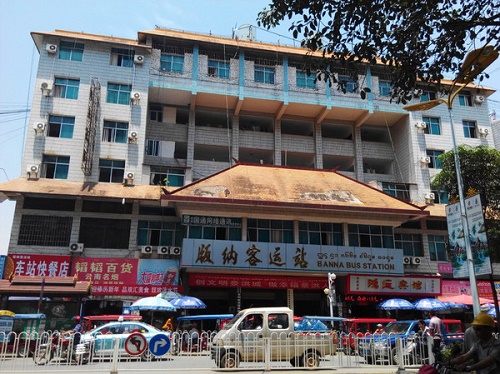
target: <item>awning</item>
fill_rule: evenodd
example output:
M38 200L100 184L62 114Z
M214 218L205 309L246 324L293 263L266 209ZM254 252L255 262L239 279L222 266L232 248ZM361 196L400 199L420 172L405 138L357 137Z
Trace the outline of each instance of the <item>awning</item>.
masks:
M439 296L438 299L439 300L443 302L451 302L460 304L473 305L473 299L471 295L458 295L454 296ZM493 303L493 301L494 300L485 298L479 297L479 300L480 304L491 303Z
M76 277L60 277L50 276L46 277L34 276L13 276L8 279L0 280L0 295L5 296L15 295L20 296L39 295L43 292L43 296L89 296L91 293L91 283L86 281L77 281Z

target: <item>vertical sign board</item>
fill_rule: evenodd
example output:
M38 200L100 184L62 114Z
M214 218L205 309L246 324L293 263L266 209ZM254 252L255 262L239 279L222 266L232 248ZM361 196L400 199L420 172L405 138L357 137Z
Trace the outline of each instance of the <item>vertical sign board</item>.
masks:
M479 194L465 199L466 215L469 228L469 235L474 266L476 275L491 274L491 265L489 255L488 244L481 203ZM453 276L455 278L463 278L469 276L467 261L464 232L460 211L460 203L446 205L446 211Z

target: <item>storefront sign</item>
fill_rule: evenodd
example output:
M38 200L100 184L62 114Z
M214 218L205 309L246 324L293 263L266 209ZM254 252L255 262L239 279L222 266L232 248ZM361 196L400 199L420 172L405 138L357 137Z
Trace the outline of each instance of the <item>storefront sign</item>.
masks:
M442 280L442 296L471 295L471 289L470 282L465 280ZM485 281L477 280L477 288L479 297L490 299L492 298L492 290L491 285L489 281ZM495 289L500 300L500 282L494 282Z
M187 215L182 215L182 224L187 226L192 225L198 226L200 225L204 226L217 227L242 228L242 218L226 217L207 216Z
M13 261L14 275L25 276L70 276L70 264L71 256L42 255L22 254L11 254L8 256Z
M296 277L282 277L231 275L219 275L191 273L189 277L189 286L194 287L234 288L270 289L285 289L308 290L323 290L327 285L326 277L323 279L318 278Z
M465 205L467 221L469 228L469 235L474 267L476 275L491 274L491 265L489 255L487 238L481 202L480 195L475 195L465 199ZM464 278L469 276L469 274L464 231L462 223L462 218L460 210L460 203L446 205L446 212L453 273L454 278Z
M232 241L193 239L183 239L182 267L219 268L236 271L240 269L253 270L316 272L330 272L350 274L354 273L373 274L404 274L403 253L402 249L394 249L312 245Z
M405 276L407 277L387 276L353 275L349 275L347 282L347 294L374 294L387 296L391 295L425 296L437 296L441 294L441 278L437 276L433 277Z
M73 267L73 274L77 275L79 280L83 280L92 282L92 295L136 295L140 296L151 295L155 295L161 292L169 290L178 291L178 260L136 259L100 258L79 258L74 260Z
M33 276L68 276L77 275L78 281L91 281L92 295L120 295L153 296L165 291L183 292L183 287L179 285L179 260L146 259L100 258L91 258L63 256L20 254L12 254L7 261L11 263L14 275Z

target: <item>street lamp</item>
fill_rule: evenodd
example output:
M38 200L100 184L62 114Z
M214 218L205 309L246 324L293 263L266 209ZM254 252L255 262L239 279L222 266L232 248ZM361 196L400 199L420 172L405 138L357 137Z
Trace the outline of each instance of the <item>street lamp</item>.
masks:
M458 189L460 204L460 211L463 228L469 274L469 279L471 286L471 292L473 300L473 306L474 316L480 312L480 306L479 297L476 284L476 276L474 266L469 233L469 228L465 206L465 202L461 172L453 122L452 111L452 103L457 94L469 84L497 58L499 54L490 44L481 48L472 51L468 53L450 89L446 98L441 98L414 104L402 108L408 111L424 111L435 107L443 103L447 105L449 115L453 145L454 158L456 170Z
M329 303L330 313L330 317L334 318L334 306L336 302L336 298L335 285L336 274L334 273L328 273L328 288L324 288L324 292L328 299ZM331 322L332 324L333 327L333 318Z

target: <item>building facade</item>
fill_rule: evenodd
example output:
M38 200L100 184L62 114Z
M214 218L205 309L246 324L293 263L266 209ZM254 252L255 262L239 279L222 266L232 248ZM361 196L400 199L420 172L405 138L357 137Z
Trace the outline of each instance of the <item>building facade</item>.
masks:
M382 65L367 66L356 82L344 68L333 72L348 85L346 94L308 74L304 60L307 51L294 47L261 43L243 29L233 39L157 28L139 32L136 40L66 31L31 33L40 55L22 168L26 173L20 178L0 185L0 192L17 202L9 250L19 274L38 267L49 257L55 268L93 282L94 299L121 303L169 289L201 296L214 312L229 312L257 303L287 304L306 314L328 313L324 293L328 272L338 272L336 301L339 314L361 314L359 305L374 304L384 297L396 294L414 297L420 293L406 288L369 291L358 284L372 280L399 283L410 276L419 284L433 283L422 295L440 295L444 279L452 277L447 270L445 193L430 189L430 181L440 168L438 156L453 147L447 109L444 105L425 112L408 113L390 100L390 78ZM352 271L329 264L311 270L266 268L227 269L204 262L202 268L194 255L208 244L198 240L213 240L212 246L221 248L226 241L238 242L240 252L256 243L276 243L309 246L311 252L324 245L329 253L357 253L366 247L381 257L380 250L399 262L395 267ZM453 110L457 144L494 146L486 100L493 91L481 86L461 91ZM269 195L266 182L284 170L309 171L313 180L327 171L351 186L342 197L318 186L305 190L301 179L279 179L284 191L296 186L288 203L278 190ZM246 182L248 197L236 196L230 205L209 203L203 199L235 192L225 187L232 179L232 169L249 171L251 163L258 168ZM434 99L439 94L426 88L421 91L420 101ZM184 202L183 191L202 186ZM358 93L364 86L372 90L363 101ZM307 207L292 205L306 195ZM315 207L311 194L325 203ZM384 206L378 206L389 194L393 199ZM214 175L227 178L213 185ZM355 192L364 187L363 200ZM306 208L305 216L296 213ZM263 209L251 209L253 203Z

